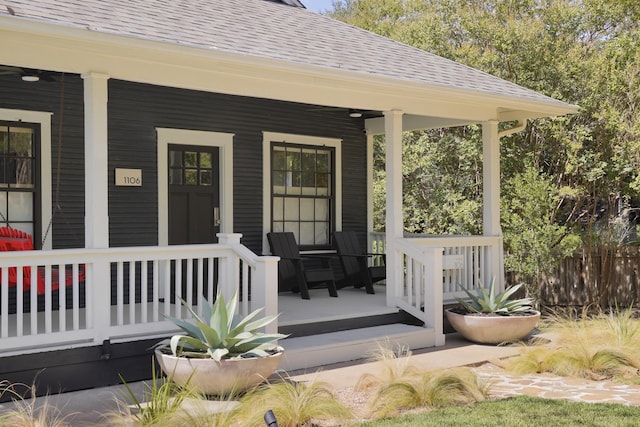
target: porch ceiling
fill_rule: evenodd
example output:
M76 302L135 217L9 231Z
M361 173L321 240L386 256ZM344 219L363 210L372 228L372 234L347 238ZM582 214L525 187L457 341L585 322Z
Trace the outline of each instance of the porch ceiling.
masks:
M0 9L0 64L76 73L99 72L114 78L151 84L320 105L380 111L397 109L412 115L476 122L488 120L508 120L508 114L526 118L565 114L577 111L576 107L443 58L347 25L303 9L263 0L198 2L189 7L181 3L150 1L143 4L110 0L59 0L52 4L22 0L8 0L12 13Z

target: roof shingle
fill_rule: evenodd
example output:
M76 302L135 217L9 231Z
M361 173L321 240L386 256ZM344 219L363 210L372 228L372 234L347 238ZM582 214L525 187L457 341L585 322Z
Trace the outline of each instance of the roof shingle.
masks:
M25 19L98 32L208 50L256 57L393 79L402 81L476 92L496 94L549 103L563 103L533 91L455 62L312 12L305 9L267 0L212 0L208 1L174 0L6 0L5 5L13 9L16 19ZM9 14L3 7L0 13Z

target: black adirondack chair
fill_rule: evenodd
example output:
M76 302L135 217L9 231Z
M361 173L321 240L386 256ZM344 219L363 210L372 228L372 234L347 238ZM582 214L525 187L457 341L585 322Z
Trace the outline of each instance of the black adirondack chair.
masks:
M380 266L368 266L368 258L373 256L384 257L384 254L373 254L363 252L355 232L353 231L340 231L333 234L333 243L341 262L345 277L339 287L351 286L358 287L364 286L368 294L375 294L373 284L386 278L386 268L384 265Z
M310 299L309 288L324 285L328 288L330 296L334 297L338 297L333 271L330 264L330 258L307 255L301 256L294 234L290 232L272 232L267 234L268 241L273 255L281 257L278 267L279 285L278 283L279 292L286 291L300 292L302 299ZM309 260L316 259L319 266L309 266Z

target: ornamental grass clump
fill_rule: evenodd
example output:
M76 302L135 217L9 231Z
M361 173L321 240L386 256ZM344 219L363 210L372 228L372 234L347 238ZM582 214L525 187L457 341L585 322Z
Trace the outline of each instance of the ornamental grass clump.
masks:
M461 367L451 369L435 371L424 371L417 375L406 376L379 389L372 401L370 407L370 413L373 418L387 418L397 415L403 411L419 408L440 408L446 406L468 404L485 400L489 395L489 385L482 380L469 368Z
M640 382L640 320L634 318L632 309L621 311L617 309L607 313L601 313L590 318L585 310L580 318L563 318L556 315L545 329L543 336L549 337L548 341L539 340L524 348L520 355L511 360L506 366L508 370L518 373L535 373L548 372L563 376L574 376L596 380L607 379L615 379L627 382Z
M369 413L372 418L385 418L397 415L403 411L419 408L434 408L451 405L456 405L482 401L488 396L489 388L488 384L482 380L469 368L457 368L434 371L427 371L410 364L411 351L401 346L396 353L387 346L380 345L372 361L379 362L377 371L363 374L357 382L355 389L359 391L365 391L371 393L371 401L369 407Z
M285 381L277 383L263 385L245 395L241 400L241 405L235 414L235 418L241 426L250 427L265 426L263 418L267 410L272 410L280 427L293 427L311 425L311 421L328 421L337 420L341 422L352 417L352 412L337 400L326 383L315 381L308 383Z
M12 384L3 379L0 383L0 397L6 394L11 397L13 408L0 412L0 426L23 427L37 427L41 426L52 427L70 427L72 424L70 419L74 414L64 414L59 408L52 404L49 397L45 397L44 402L36 402L36 388L34 384L28 389L32 397L26 398L16 391L16 386L25 387L25 384Z

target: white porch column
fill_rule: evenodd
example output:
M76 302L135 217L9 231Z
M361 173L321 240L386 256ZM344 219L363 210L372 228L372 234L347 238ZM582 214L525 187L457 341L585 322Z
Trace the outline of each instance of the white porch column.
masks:
M483 147L483 236L502 236L502 232L500 222L500 138L498 128L499 121L492 120L482 124ZM501 267L502 263L502 245L498 248L494 248L486 259L484 268L485 272L484 284L488 286L491 280L495 278L498 289L504 289L504 275Z
M108 189L108 139L107 135L108 123L108 113L107 109L108 95L108 82L109 76L97 73L82 74L84 81L85 170L85 248L109 248ZM92 316L89 320L89 327L94 327L94 342L99 343L110 338L110 303L111 299L110 280L110 267L105 258L88 266L87 277L87 298L92 304L91 310Z
M85 136L85 247L90 248L109 248L108 192L108 115L107 111L108 95L108 82L109 76L97 73L89 73L81 75L84 80Z
M403 209L402 186L402 111L394 110L384 112L386 152L385 156L386 180L386 241L387 247L386 262L387 292L387 306L394 306L398 291L398 287L402 280L401 271L397 252L395 248L395 238L403 238Z

